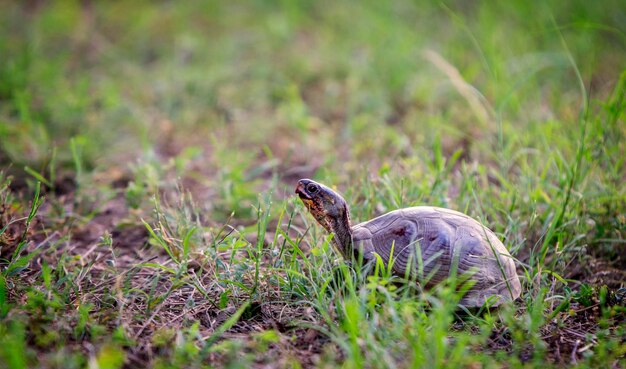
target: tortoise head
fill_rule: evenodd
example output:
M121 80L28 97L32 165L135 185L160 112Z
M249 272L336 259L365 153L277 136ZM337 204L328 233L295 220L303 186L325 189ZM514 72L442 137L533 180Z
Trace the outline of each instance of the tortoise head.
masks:
M317 221L329 232L334 232L331 225L340 222L348 222L347 227L349 227L348 207L345 201L338 193L323 185L309 179L300 179L296 187L295 192Z

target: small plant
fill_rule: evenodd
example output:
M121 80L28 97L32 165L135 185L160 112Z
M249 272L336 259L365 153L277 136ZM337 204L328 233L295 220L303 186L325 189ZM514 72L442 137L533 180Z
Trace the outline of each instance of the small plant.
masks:
M572 300L586 307L591 306L594 302L594 292L591 286L587 284L582 284L577 292L573 292L567 287L565 287L565 292L571 295Z

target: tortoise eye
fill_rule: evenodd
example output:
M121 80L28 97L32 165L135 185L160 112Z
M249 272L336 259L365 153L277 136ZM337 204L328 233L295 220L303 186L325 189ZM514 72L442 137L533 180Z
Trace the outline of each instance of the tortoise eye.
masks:
M314 194L318 192L319 188L317 185L313 184L309 184L306 189L307 189L307 192L311 193L309 194Z

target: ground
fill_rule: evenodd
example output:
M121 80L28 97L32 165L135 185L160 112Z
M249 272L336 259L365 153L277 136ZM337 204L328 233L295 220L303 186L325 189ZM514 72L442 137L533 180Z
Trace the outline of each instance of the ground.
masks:
M143 2L139 1L96 2L88 0L5 2L0 21L0 368L240 367L453 368L625 368L626 364L626 128L624 123L626 100L626 13L620 1L586 2L431 3L362 1ZM389 274L365 275L343 263L323 228L317 224L292 192L299 178L315 178L344 194L355 223L407 205L434 205L462 211L484 223L499 236L515 258L523 289L520 300L492 311L464 311L456 306L461 296L453 282L425 292L416 284L402 284Z

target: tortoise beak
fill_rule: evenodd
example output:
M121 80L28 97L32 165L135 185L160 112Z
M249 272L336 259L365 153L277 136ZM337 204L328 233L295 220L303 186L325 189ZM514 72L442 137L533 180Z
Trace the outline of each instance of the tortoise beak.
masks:
M311 200L311 197L306 193L305 188L305 182L304 184L302 180L300 180L297 185L295 189L295 193L302 199Z

